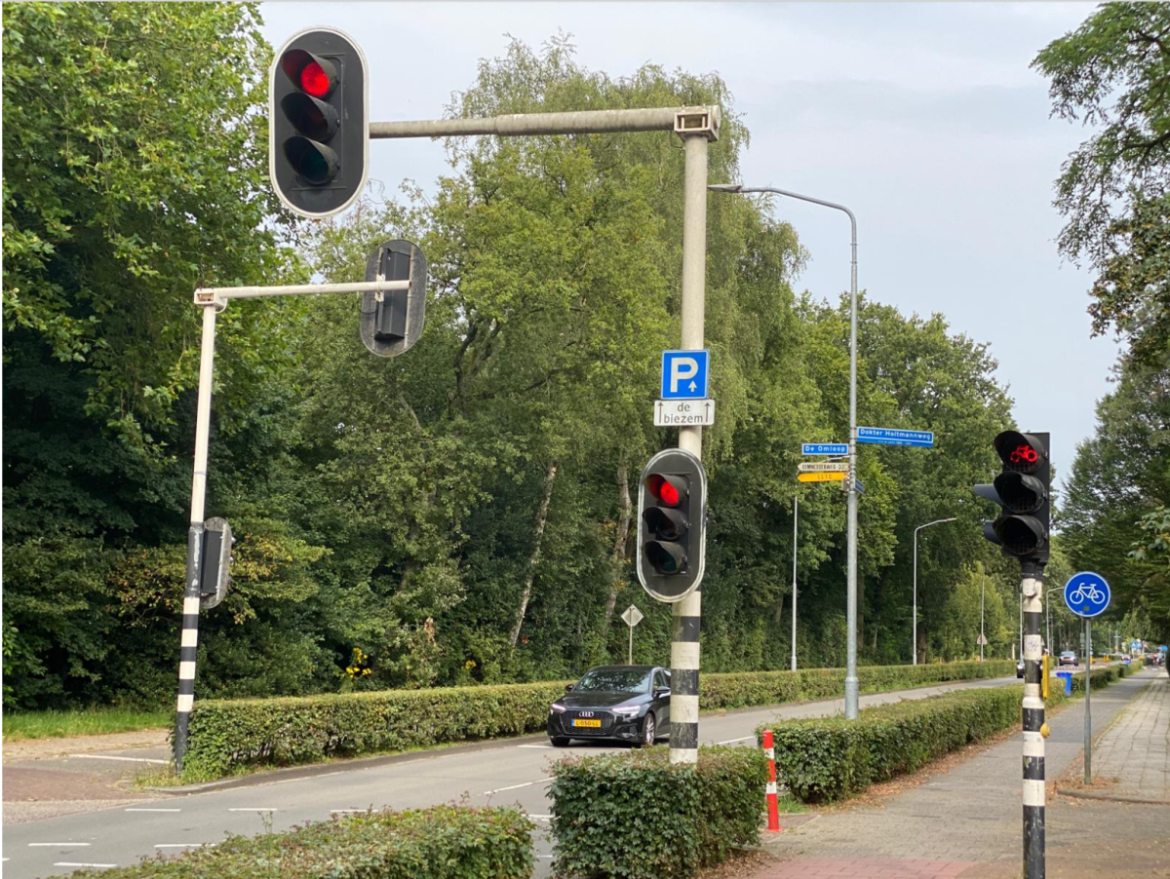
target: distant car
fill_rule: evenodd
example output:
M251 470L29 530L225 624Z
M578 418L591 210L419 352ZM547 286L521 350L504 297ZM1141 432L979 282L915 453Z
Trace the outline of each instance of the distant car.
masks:
M657 739L668 734L670 698L670 671L662 667L621 665L597 667L590 670L574 685L567 686L565 695L551 704L546 731L554 747L565 747L574 739L613 739L633 743L640 747L652 745Z
M1058 666L1062 666L1069 665L1076 666L1078 662L1076 653L1072 651L1065 651L1059 654Z
M1022 658L1016 662L1016 674L1017 678L1023 678L1025 674L1025 662Z

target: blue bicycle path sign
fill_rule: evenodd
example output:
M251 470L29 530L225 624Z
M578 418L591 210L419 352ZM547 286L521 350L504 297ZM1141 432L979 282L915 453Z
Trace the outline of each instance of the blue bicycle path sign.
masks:
M1109 606L1111 594L1110 588L1103 577L1093 572L1079 572L1070 577L1064 588L1064 597L1066 604L1074 613L1083 618L1091 618L1099 615Z

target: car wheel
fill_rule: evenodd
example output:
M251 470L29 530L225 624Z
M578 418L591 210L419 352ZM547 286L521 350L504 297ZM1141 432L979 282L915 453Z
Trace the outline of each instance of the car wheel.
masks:
M648 747L654 745L657 735L657 730L655 717L653 713L649 713L644 720L641 739L638 744L638 747Z
M554 747L566 747L570 744L571 738L559 736L551 736L550 741Z

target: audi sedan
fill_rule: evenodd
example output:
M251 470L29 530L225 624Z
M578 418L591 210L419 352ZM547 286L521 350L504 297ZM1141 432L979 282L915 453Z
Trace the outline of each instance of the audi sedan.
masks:
M651 745L659 738L667 735L669 722L670 671L662 667L630 665L596 667L590 670L575 684L567 685L566 694L550 705L547 733L554 747L565 747L574 739L605 739L629 742L641 747Z

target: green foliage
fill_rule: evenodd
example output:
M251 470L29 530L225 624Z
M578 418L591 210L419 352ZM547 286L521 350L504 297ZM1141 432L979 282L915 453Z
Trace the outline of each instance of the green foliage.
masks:
M3 736L6 741L108 734L166 727L173 721L173 713L160 711L144 711L119 708L91 709L83 710L28 712L5 710L3 716Z
M566 680L542 683L365 692L283 699L196 700L191 716L189 750L183 767L186 778L210 779L248 766L285 765L534 732L546 726L550 703L563 694ZM796 672L706 674L700 678L700 707L711 710L836 697L844 690L844 669L822 669ZM861 668L860 677L862 692L878 692L921 684L999 676L1014 672L1011 662L965 663Z
M533 867L532 822L518 810L447 805L402 812L383 811L355 814L286 831L249 837L232 836L213 847L205 847L176 856L158 856L133 866L100 871L79 870L77 877L107 876L116 879L255 879L272 876L284 879L304 879L327 876L333 879L529 879Z
M700 869L724 862L734 848L757 844L767 773L762 753L756 749L701 747L697 766L670 764L665 746L627 754L565 759L553 764L553 782L549 789L553 817L551 826L555 841L554 872L559 876L649 878L694 876Z

